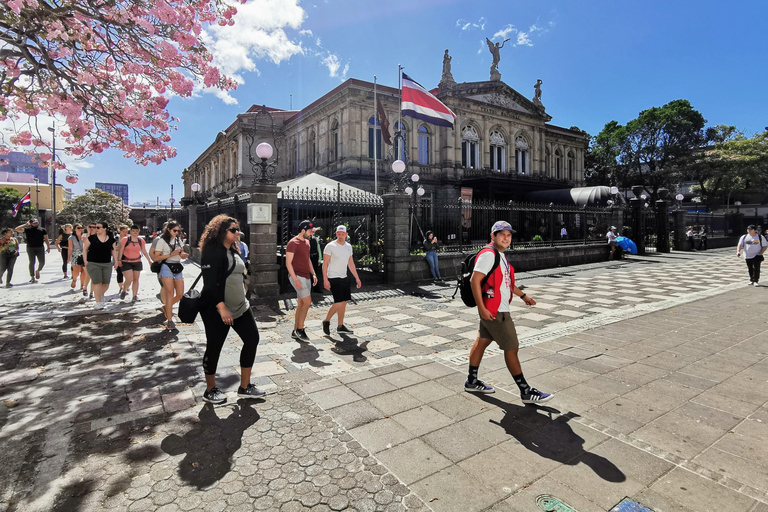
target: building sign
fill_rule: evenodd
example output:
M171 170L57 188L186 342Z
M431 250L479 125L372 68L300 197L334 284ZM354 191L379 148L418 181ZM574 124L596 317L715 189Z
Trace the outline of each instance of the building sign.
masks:
M248 203L247 208L247 218L248 224L271 224L272 220L272 203Z

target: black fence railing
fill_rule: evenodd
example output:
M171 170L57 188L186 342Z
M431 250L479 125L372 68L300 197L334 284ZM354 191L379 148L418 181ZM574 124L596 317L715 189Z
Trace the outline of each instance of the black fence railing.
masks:
M717 213L710 212L706 213L685 213L685 223L686 227L692 226L696 236L700 235L701 229L703 226L708 237L725 237L731 235L731 220L723 213Z
M250 240L250 227L247 221L247 204L250 199L250 194L246 193L230 197L209 202L197 208L197 229L198 235L197 240L189 242L194 242L194 246L199 245L199 239L208 223L215 217L221 214L225 214L238 220L240 229L245 235L245 241Z

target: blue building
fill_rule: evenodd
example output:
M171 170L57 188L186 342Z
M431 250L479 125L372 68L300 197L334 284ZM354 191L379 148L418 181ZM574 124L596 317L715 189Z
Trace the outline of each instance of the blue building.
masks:
M38 179L41 184L49 184L49 172L47 167L40 167L38 162L34 161L34 157L21 152L16 152L12 151L8 155L0 157L9 162L4 165L0 165L0 173L21 174L28 174ZM11 181L16 181L11 177L7 177Z
M129 198L128 185L126 184L105 183L101 182L95 182L95 188L114 195L120 197L123 201L125 205L129 205Z

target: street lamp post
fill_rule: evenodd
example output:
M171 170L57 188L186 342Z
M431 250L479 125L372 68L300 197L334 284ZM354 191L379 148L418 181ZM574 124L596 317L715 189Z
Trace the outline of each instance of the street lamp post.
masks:
M56 150L55 123L53 127L48 127L48 131L52 132L52 157L49 166L49 173L51 181L51 190L52 212L52 230L55 231L56 223L56 180L55 178L56 174L55 166Z
M271 184L277 167L277 159L271 162L269 160L273 154L273 148L268 142L262 142L256 146L256 153L260 161L252 160L252 164L254 172L253 180L252 184ZM260 175L256 173L257 168L258 168Z

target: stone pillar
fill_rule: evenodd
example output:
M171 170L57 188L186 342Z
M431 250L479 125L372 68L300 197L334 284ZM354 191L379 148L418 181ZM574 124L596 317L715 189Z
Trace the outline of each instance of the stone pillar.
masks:
M673 212L674 248L677 251L684 251L688 249L687 245L685 217L686 212L683 210L677 210Z
M384 205L384 259L386 276L388 284L399 284L410 282L409 263L410 259L409 242L409 196L401 193L390 193L383 195Z
M634 239L633 240L637 247L638 255L644 255L646 251L645 252L644 236L645 230L643 210L644 204L644 200L639 198L634 198L630 200L630 208L632 208L632 224L631 228Z
M665 200L657 200L655 205L656 209L656 234L657 238L656 249L657 252L670 253L669 233L669 217L667 203Z
M250 257L249 280L249 291L259 298L265 298L278 297L280 290L278 279L278 273L280 266L277 261L276 253L278 232L278 194L281 189L273 185L255 185L250 190L251 196L250 203L266 203L271 205L271 222L267 224L250 224L250 238L249 243Z

